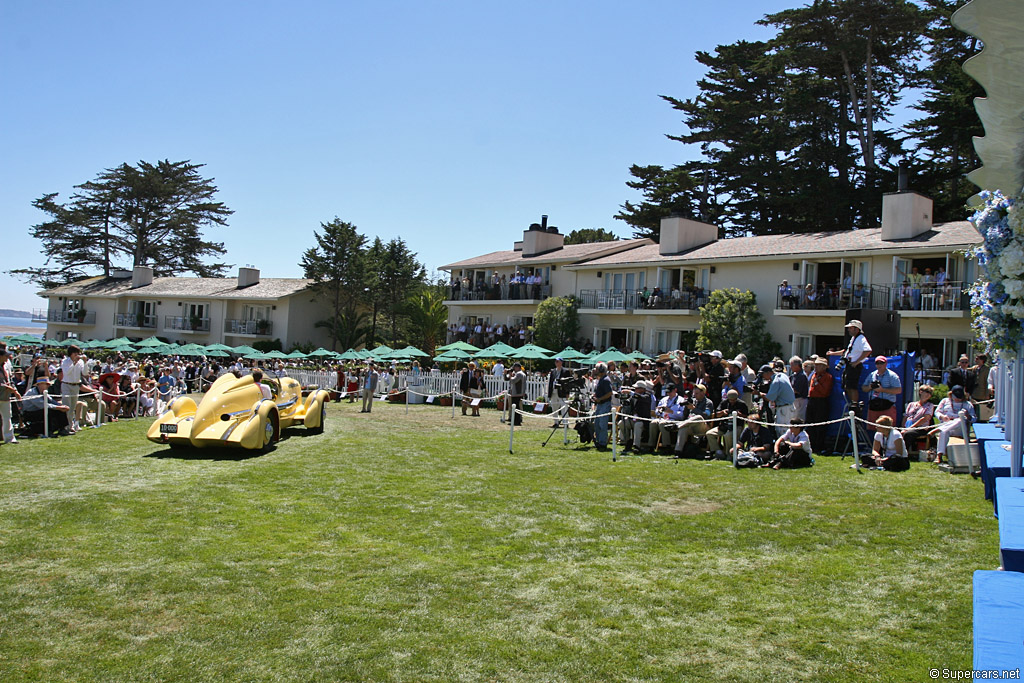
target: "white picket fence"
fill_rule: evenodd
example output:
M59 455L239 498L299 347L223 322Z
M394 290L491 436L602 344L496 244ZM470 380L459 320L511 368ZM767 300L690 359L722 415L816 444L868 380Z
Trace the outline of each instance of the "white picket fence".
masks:
M460 380L460 373L450 372L422 372L419 376L420 383L417 387L414 380L412 390L422 394L435 395L444 395L458 389ZM337 374L333 372L293 369L288 369L286 373L304 385L315 385L329 390L337 388ZM531 400L547 395L547 378L543 376L528 375L526 396ZM485 397L497 396L508 389L508 381L485 373ZM408 373L401 372L391 376L391 385L388 389L405 389Z

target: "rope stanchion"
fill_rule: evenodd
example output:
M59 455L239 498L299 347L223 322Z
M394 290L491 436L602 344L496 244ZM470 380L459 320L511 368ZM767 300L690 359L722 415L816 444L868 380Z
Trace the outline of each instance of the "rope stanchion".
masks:
M514 427L515 423L514 415L519 412L509 398L509 408L510 406L509 415L510 415L509 420L510 429L509 440L509 453L512 454L513 452Z
M617 415L618 409L615 407L612 408L611 427L612 453L612 458L613 462L617 462Z
M44 432L41 438L49 438L50 431L49 428L49 405L48 397L43 393L43 412Z
M738 415L737 411L732 411L731 415L732 421L732 433L733 437L732 448L732 462L734 467L736 466L738 457Z
M857 438L856 425L856 417L855 412L851 410L848 415L850 424L850 430L854 461L854 465L852 467L859 472L861 471L861 462L859 452L859 439Z

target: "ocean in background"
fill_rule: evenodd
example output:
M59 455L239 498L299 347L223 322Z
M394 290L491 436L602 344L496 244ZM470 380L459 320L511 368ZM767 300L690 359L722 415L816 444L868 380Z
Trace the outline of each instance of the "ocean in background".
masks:
M33 322L31 318L21 318L0 316L0 328L16 327L21 328L39 328L38 334L42 335L46 327L46 323L42 322Z

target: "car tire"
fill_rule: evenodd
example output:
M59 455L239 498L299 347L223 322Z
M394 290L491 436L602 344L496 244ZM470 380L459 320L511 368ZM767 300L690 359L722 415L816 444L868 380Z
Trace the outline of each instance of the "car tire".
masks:
M275 433L277 433L277 423L278 417L276 412L273 412L266 417L262 426L263 443L259 450L262 452L268 452L273 446Z
M320 420L320 424L316 427L308 429L311 434L320 434L324 433L326 414L326 405L321 401L319 408L321 412Z

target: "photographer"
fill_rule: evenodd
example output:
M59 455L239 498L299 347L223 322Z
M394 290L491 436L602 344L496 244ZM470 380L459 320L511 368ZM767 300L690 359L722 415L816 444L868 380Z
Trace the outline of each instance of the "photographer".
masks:
M896 402L902 393L901 381L898 375L887 367L887 360L885 356L880 355L875 358L876 370L871 373L866 384L862 386L863 391L868 392L868 421L874 423L883 415L890 417L891 421L895 423L897 417ZM868 425L869 432L874 432L874 426Z
M813 463L811 456L811 449L808 435L803 428L803 421L798 418L792 418L789 429L775 441L772 460L760 467L769 467L773 469L810 467Z
M573 378L572 372L564 367L563 358L555 357L555 367L549 373L547 395L548 401L554 414L558 415L564 412L566 404L565 400L569 395L569 389L567 385ZM565 424L565 420L557 417L551 428L559 428Z
M598 362L594 369L594 373L597 380L594 391L595 415L595 432L594 439L597 450L602 451L607 450L609 421L612 404L613 391L611 383L607 375L607 366L602 362Z
M671 431L663 431L667 425L677 423L683 420L685 416L686 406L680 402L675 383L670 383L665 386L665 396L658 402L655 414L655 418L650 424L647 445L648 452L657 449L660 438L662 447L668 447L671 442Z
M675 447L675 457L682 457L684 449L691 439L704 436L708 428L706 422L711 416L714 410L714 405L707 397L707 388L702 384L698 384L694 387L692 397L687 405L683 422L679 424Z
M722 363L723 353L719 350L714 350L702 358L704 366L704 374L702 383L707 387L707 394L713 402L717 402L721 400L723 396L723 385L729 373L726 364Z
M644 380L639 380L633 385L631 390L624 389L621 396L623 407L623 415L620 420L622 441L625 447L624 452L634 449L638 452L642 450L645 420L650 418L652 405L651 383Z
M828 352L828 356L841 356L840 362L843 366L843 386L850 404L857 404L859 400L859 382L863 367L863 362L872 354L872 348L862 332L863 326L860 320L851 320L846 324L844 329L850 334L850 340L846 350L833 349Z
M513 363L511 370L508 372L509 386L509 419L514 420L514 426L520 426L522 423L522 417L517 411L519 410L526 391L526 376L522 369L522 364L518 361Z
M774 436L771 430L760 426L760 415L756 413L751 413L746 420L747 424L744 430L739 436L739 442L737 446L739 450L736 461L736 468L749 467L758 467L767 463L773 454Z
M733 446L732 420L725 420L716 423L714 427L706 432L708 443L708 454L705 459L716 459L723 460L728 458ZM745 403L739 399L740 395L736 390L730 389L727 394L711 417L716 418L729 418L734 411L742 418L746 418L749 411Z
M786 429L784 425L791 422L795 416L795 409L794 405L795 393L789 380L784 371L776 372L771 365L765 364L760 369L762 380L770 382L768 389L764 395L764 399L772 409L774 417L772 421L776 423L776 433L782 436Z

